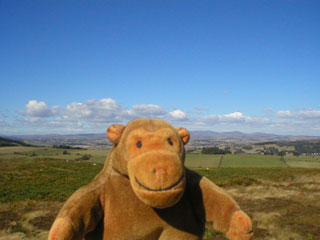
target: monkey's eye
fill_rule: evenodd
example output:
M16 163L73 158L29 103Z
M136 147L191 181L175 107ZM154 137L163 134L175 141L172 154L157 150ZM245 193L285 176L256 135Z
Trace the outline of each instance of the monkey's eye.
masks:
M168 138L167 140L170 145L173 145L173 143L171 139L172 138Z
M142 142L139 140L136 144L137 147L140 148L142 147Z

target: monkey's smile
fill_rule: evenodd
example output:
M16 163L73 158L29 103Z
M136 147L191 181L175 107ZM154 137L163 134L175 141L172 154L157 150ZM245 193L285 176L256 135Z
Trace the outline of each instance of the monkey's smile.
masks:
M166 188L154 189L149 188L145 186L141 183L139 181L135 176L135 179L136 181L140 187L144 188L144 189L149 191L158 192L167 191L172 189L178 185L179 183L183 181L184 177L184 173L183 173L179 180L177 182L170 186Z

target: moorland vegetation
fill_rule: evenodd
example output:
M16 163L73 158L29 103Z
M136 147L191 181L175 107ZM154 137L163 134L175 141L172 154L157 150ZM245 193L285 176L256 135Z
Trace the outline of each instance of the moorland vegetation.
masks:
M257 150L274 147L283 152L287 146L268 142L261 145L250 145L250 147L242 148L243 154L204 154L196 152L186 154L186 166L197 171L225 189L253 219L255 234L254 239L278 239L291 240L320 239L320 219L318 215L320 210L320 156L316 154L318 143L314 142L311 148L307 146L300 148L304 142L286 149L294 150L299 149L305 152L297 156L290 154L283 156L257 154ZM46 239L50 227L56 215L63 203L75 190L91 181L102 168L109 150L97 150L68 148L37 147L33 146L27 147L15 142L13 146L0 148L0 239ZM204 238L226 240L221 234L208 230ZM312 150L313 154L309 154Z

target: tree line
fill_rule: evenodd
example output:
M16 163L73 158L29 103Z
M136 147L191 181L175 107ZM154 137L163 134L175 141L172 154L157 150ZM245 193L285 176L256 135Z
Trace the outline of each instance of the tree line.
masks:
M229 148L223 149L221 149L217 147L203 147L201 153L204 154L230 154L232 153Z

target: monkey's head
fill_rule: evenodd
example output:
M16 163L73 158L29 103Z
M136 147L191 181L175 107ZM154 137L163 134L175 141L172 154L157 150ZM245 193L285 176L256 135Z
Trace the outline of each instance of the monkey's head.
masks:
M174 205L180 200L184 192L186 184L186 174L184 166L185 154L184 145L189 141L190 135L189 131L184 128L175 128L167 122L161 120L140 118L130 121L127 125L117 124L109 126L107 133L108 138L114 145L113 149L114 157L112 161L112 167L122 174L128 176L133 190L141 201L150 206L157 208L166 208Z

